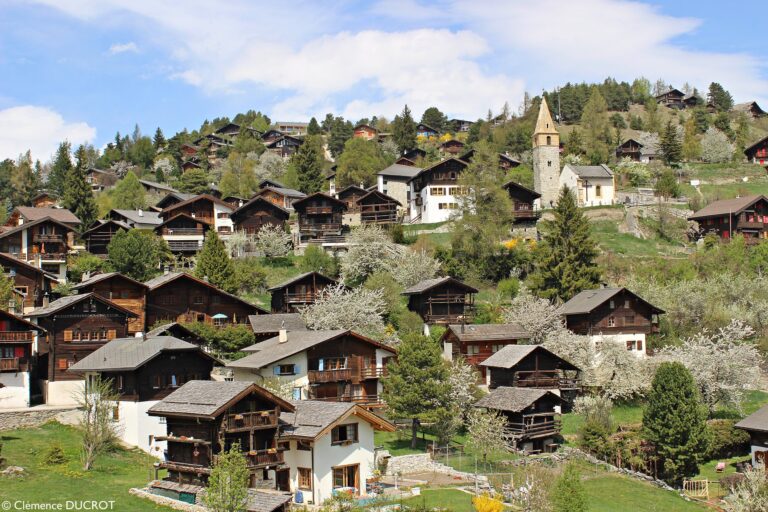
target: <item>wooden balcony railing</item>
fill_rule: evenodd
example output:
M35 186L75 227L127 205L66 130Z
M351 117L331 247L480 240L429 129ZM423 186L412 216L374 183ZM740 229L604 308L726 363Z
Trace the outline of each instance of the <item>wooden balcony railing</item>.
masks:
M35 333L32 331L0 331L0 342L30 342L34 340Z
M169 247L172 252L195 252L201 250L202 246L197 240L167 240Z
M541 217L541 213L539 210L535 210L527 209L528 210L521 209L517 209L512 211L515 219L521 219L519 220L528 219L537 219Z
M33 243L64 243L64 236L60 234L33 234Z
M284 462L284 455L283 451L276 449L268 449L266 450L260 450L246 453L247 466L251 469L260 468L283 464Z
M278 424L278 412L275 410L263 410L265 411L247 412L226 415L224 419L224 429L228 432L244 431L254 429L276 428Z
M167 236L184 236L203 235L204 233L203 228L162 228L162 235Z
M335 402L351 402L367 406L378 406L383 405L383 402L378 395L340 395L342 396L328 397L318 397L310 398L313 400Z
M39 253L33 254L34 258L39 260L46 261L66 261L67 257L66 253L50 252L45 253Z
M333 208L329 206L324 206L322 207L309 207L305 208L305 213L310 215L319 214L333 214Z
M353 377L353 370L348 368L346 369L322 370L312 370L308 372L309 383L312 384L343 381L350 381Z
M284 299L286 303L314 303L319 297L321 293L315 292L308 292L304 293L284 293Z
M299 229L301 233L326 232L340 232L342 228L342 222L326 223L301 223L300 221Z
M514 374L513 387L525 387L549 389L576 389L579 383L578 379L572 378L567 378L560 375L559 371L521 371Z
M19 358L0 358L0 371L20 371L20 365Z
M205 466L198 464L187 463L171 461L161 461L158 466L159 468L177 472L190 473L202 475L210 475L211 471L210 467Z
M368 224L384 224L393 223L397 222L398 218L396 211L392 211L370 212L363 211L361 214L361 222Z
M372 367L364 367L360 369L360 375L362 379L366 379L379 378L387 376L388 372L386 367Z
M540 414L524 415L522 423L507 423L508 428L515 436L531 438L557 434L561 429L561 421L558 415L553 413L547 414Z

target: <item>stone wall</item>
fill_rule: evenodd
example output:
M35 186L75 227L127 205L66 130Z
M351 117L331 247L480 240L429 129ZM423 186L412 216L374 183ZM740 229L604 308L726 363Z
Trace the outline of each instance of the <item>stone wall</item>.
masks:
M0 431L39 426L53 419L63 413L74 410L74 408L31 408L26 410L0 411Z
M380 464L386 461L386 466L385 475L394 476L406 476L410 474L431 473L438 473L447 475L469 481L474 481L476 477L475 474L462 472L434 460L429 453L407 455L391 457L388 451L383 451L378 453L377 464ZM481 475L477 475L477 479L483 489L486 487L488 482L487 477Z
M185 503L180 501L151 493L144 489L132 488L129 491L130 494L149 500L155 503L185 512L208 512L208 509L199 505Z

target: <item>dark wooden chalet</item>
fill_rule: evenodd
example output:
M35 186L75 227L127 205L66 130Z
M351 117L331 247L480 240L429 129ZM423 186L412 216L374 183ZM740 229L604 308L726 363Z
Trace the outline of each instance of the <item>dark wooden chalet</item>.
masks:
M454 139L443 142L438 148L440 153L455 156L459 155L464 150L466 145L461 141Z
M483 408L492 411L497 411L507 419L507 426L512 435L513 444L514 448L530 453L550 452L555 450L560 439L561 424L559 407L563 404L563 399L554 393L545 389L539 389L504 387L499 387L476 403L475 407Z
M410 166L414 167L416 166L416 162L415 161L410 159L403 156L401 156L393 163L396 164L406 166Z
M278 336L281 330L288 332L300 330L307 330L306 324L299 313L274 313L266 315L253 315L249 316L249 321L254 334L256 343Z
M162 210L171 206L195 197L195 194L190 194L173 191L169 192L158 201L154 207L158 210Z
M113 389L121 401L132 401L136 402L161 400L187 382L209 380L213 366L222 364L198 346L170 336L147 336L145 337L129 337L115 339L104 345L72 366L68 371L83 375L98 375L104 380L111 381Z
M166 460L156 465L157 469L167 469L168 474L165 480L181 484L205 485L219 454L237 444L246 456L249 473L249 487L266 488L276 488L276 471L284 466L283 450L278 449L279 419L281 412L294 412L296 407L256 384L245 382L209 381L193 380L185 384L149 409L148 414L165 418L168 434L162 440L168 443Z
M91 187L92 191L102 191L108 189L113 188L119 179L119 177L115 172L111 171L94 168L89 168L86 172L86 181Z
M171 336L173 337L201 347L204 347L208 345L207 340L194 332L184 325L177 322L172 322L164 324L158 325L147 331L147 337L158 336Z
M531 335L515 324L449 324L441 339L445 353L450 353L453 359L461 358L478 370L483 381L486 382L486 367L480 364L507 345L516 345L529 339Z
M762 465L768 465L768 404L737 423L734 427L745 431L750 435L750 441L752 461L753 466Z
M323 193L318 192L294 202L293 206L298 214L298 222L301 241L321 240L330 237L338 237L342 235L343 229L342 217L347 208L345 202Z
M57 206L58 202L57 198L50 194L46 192L42 192L35 196L32 200L32 205L34 208L55 207Z
M563 392L572 392L578 389L580 369L540 345L508 345L501 348L479 364L486 368L489 374L488 385L490 389L501 387L515 387L549 389L557 389Z
M362 224L376 224L385 225L397 223L399 218L398 213L398 208L402 206L400 202L393 198L377 190L373 190L358 199L357 204L357 208L360 213L360 220Z
M508 169L517 167L521 165L520 161L505 153L499 153L499 168L503 170L508 170ZM470 164L475 154L475 149L470 149L470 150L460 155L458 158Z
M276 129L270 129L261 135L262 142L266 145L271 143L285 136L286 134Z
M680 109L685 108L684 98L687 96L681 91L673 88L670 89L661 94L657 95L655 99L656 99L657 103L664 105L671 108L676 108Z
M26 312L38 307L42 307L49 298L53 286L58 282L56 276L8 254L0 253L0 267L4 275L14 280L14 288L22 299L22 303L14 305L17 311Z
M114 339L128 336L128 320L136 316L134 313L94 293L89 293L63 297L26 315L47 331L45 340L38 343L39 361L39 378L52 382L56 381L81 380L82 376L67 372L68 368L106 343Z
M628 158L633 161L640 161L641 159L643 145L632 138L628 139L616 148L615 152L617 160L620 160L624 158Z
M234 231L243 231L248 234L257 234L265 225L271 225L279 228L284 229L290 215L288 211L268 200L262 196L257 196L241 206L230 215L233 223Z
M32 353L32 346L36 336L45 333L45 329L7 311L0 309L0 373L9 372L30 372Z
M123 221L115 220L108 220L106 221L97 221L96 225L84 232L81 237L85 244L87 251L93 254L106 257L108 252L107 248L112 239L119 230L129 231L132 227Z
M644 339L645 335L657 333L659 329L659 315L665 313L661 309L649 303L626 288L606 288L582 291L563 305L561 311L569 330L577 334L586 335L608 335L627 334L644 335L639 339ZM626 348L639 351L646 350L638 340L629 340Z
M228 217L232 210L231 205L216 197L210 194L201 194L164 208L160 213L161 220L166 221L181 214L184 214L207 223L211 226L217 225L216 218L225 215Z
M147 285L117 272L93 275L72 287L80 293L94 293L134 313L136 316L130 319L128 323L128 331L129 335L145 331L146 327L145 320Z
M417 313L429 324L440 324L467 323L472 317L474 313L474 295L478 290L452 277L443 277L423 281L405 290L402 294L408 297L408 309Z
M748 161L754 164L758 164L764 166L768 165L768 137L765 137L746 148L744 151Z
M160 322L202 322L219 326L247 323L249 315L266 314L266 311L187 273L170 272L145 282L148 287L146 313L146 326L153 326Z
M285 159L289 158L296 152L303 142L302 139L288 135L285 135L271 142L265 143L267 150Z
M422 159L426 158L426 151L420 148L415 148L408 150L403 153L402 157L407 159L412 162L416 162L418 159Z
M748 243L756 243L768 237L768 197L761 195L752 195L738 198L715 201L693 214L688 220L696 221L699 226L699 231L701 235L713 233L722 239L727 240L738 234L742 235Z
M226 366L235 370L236 381L238 371L259 372L264 377L276 376L288 378L293 375L297 379L306 374L308 386L294 391L294 400L306 399L336 402L353 402L370 408L382 406L380 379L387 375L386 365L395 352L393 348L349 330L298 330L290 331L243 349L249 355ZM307 366L302 368L296 361L306 361ZM303 383L296 381L293 388L300 387Z
M53 207L30 207L21 206L14 208L10 214L4 225L10 227L17 227L22 224L44 219L51 219L60 223L68 226L74 230L80 229L81 221L68 209Z
M154 229L155 233L161 236L168 244L170 250L174 253L195 253L202 249L205 234L212 228L211 224L201 219L182 213L180 213L164 221Z
M303 193L293 189L282 187L277 187L270 185L268 185L261 188L257 195L286 210L293 210L293 203L308 196Z
M346 213L359 213L357 202L361 197L365 196L368 192L365 188L354 185L350 185L337 192L336 198L345 203L347 207Z
M336 285L337 281L331 278L325 276L317 272L307 272L278 285L268 289L271 294L271 309L273 313L297 313L299 308L312 304L319 298L325 288Z
M536 200L540 199L541 194L520 184L513 181L509 181L502 186L508 193L513 205L514 223L530 222L531 221L535 222L540 218L541 213L536 207Z
M745 113L753 118L759 118L768 115L755 101L735 104L732 109L735 112L741 112Z

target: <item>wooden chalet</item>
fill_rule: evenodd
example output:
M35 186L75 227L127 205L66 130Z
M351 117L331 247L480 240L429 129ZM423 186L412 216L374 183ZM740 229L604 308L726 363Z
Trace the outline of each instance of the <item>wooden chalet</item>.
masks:
M350 185L337 192L336 198L344 202L347 208L346 213L359 213L357 202L361 197L365 196L368 192L366 189L360 186Z
M303 142L303 139L288 135L283 135L283 136L265 144L267 150L285 159L289 158L296 152Z
M122 209L113 209L105 216L109 219L121 221L133 228L142 229L153 229L162 223L163 220L159 213L154 211L148 211L141 209L134 210Z
M516 387L560 390L561 395L578 390L580 369L547 349L540 345L506 345L495 352L479 364L487 370L487 384L490 389L501 387Z
M768 137L765 137L746 148L744 151L748 161L754 164L758 164L762 166L768 166Z
M281 229L284 229L290 215L288 211L268 200L262 196L258 195L235 210L229 217L232 219L234 231L242 231L248 234L257 234L265 225L271 225Z
M195 194L184 193L172 191L165 194L156 204L154 208L158 211L162 211L164 209L179 203L195 197Z
M43 306L50 297L52 288L58 281L56 276L24 261L7 254L0 253L0 268L5 276L14 280L14 289L22 302L14 304L14 310L25 313Z
M459 155L460 153L464 151L466 145L461 141L454 139L443 142L438 148L439 153L455 156Z
M396 351L392 348L350 330L336 330L297 330L288 332L284 330L277 336L243 349L249 355L226 365L233 369L235 380L252 380L256 378L278 377L282 382L290 382L294 390L294 400L306 399L336 402L352 402L371 408L382 406L380 379L387 375L386 365Z
M196 156L200 148L193 144L185 143L181 145L181 153L183 158L188 158Z
M753 118L759 118L768 115L755 101L750 102L735 104L732 109L735 112L742 112L748 115Z
M297 313L301 307L313 304L321 295L324 289L330 286L334 286L339 283L335 280L316 272L308 272L295 277L283 283L268 289L271 294L271 309L273 313Z
M643 145L632 138L628 139L616 148L615 153L617 160L620 160L624 158L628 158L633 161L637 162L641 161L642 151Z
M201 250L204 240L205 235L212 227L212 225L201 219L182 213L180 213L164 221L154 229L155 233L162 237L168 244L169 248L174 254L195 253Z
M285 136L286 134L276 129L269 129L261 135L262 142L266 145L271 143Z
M518 325L512 324L449 324L440 340L443 346L444 353L450 354L452 359L462 358L471 366L478 370L483 381L486 381L486 368L480 364L507 345L516 345L529 339L531 335Z
M694 213L688 220L696 221L699 226L699 231L702 236L712 232L723 240L727 240L738 234L742 235L748 243L757 243L764 239L768 238L768 197L761 195L748 196L716 201Z
M284 187L277 187L270 184L261 188L257 195L282 208L289 211L293 210L293 204L297 201L306 197L306 194L296 190Z
M323 193L318 192L294 202L293 206L298 215L298 223L301 242L310 241L318 241L335 237L341 237L343 233L343 224L342 219L343 213L348 209L345 202Z
M56 207L30 207L20 206L13 209L4 225L8 227L17 227L25 223L29 223L35 221L48 218L68 226L74 230L79 229L82 223L70 210Z
M666 91L656 96L655 98L658 103L667 107L681 109L685 108L684 100L686 96L682 91L674 88L671 88Z
M370 125L364 124L360 124L354 128L353 137L356 138L362 138L366 140L373 140L378 138L378 130Z
M166 460L159 463L155 468L168 470L166 481L182 484L205 485L219 454L238 444L246 457L249 474L249 488L276 488L276 471L284 466L284 452L278 448L279 420L281 412L294 412L296 407L261 387L249 382L208 381L192 380L170 394L149 409L147 414L165 418L168 433L162 441L166 441L168 446Z
M108 252L107 247L119 230L129 231L132 227L123 221L113 220L107 220L105 221L96 221L95 226L82 233L81 238L85 244L86 249L89 253L101 256L106 257Z
M452 119L448 121L448 124L451 128L452 132L457 133L463 133L468 132L471 127L474 123L474 122L466 120L458 119Z
M266 314L266 311L187 273L169 272L143 283L148 287L146 313L146 325L153 326L160 322L178 322L182 323L199 322L220 326L247 323L249 315Z
M307 330L306 324L299 313L273 313L265 315L253 315L249 316L249 321L254 334L256 343L278 336L281 330L288 332L300 330Z
M435 137L439 135L439 131L423 123L419 123L416 127L417 137L422 137L426 138Z
M446 324L467 323L474 316L474 294L478 293L478 290L452 277L443 277L423 281L405 290L402 294L408 297L408 309L419 314L427 324Z
M298 136L303 135L307 132L308 124L307 122L281 121L276 121L274 125L281 133Z
M117 272L110 272L87 277L81 282L72 287L80 293L94 293L134 313L135 317L128 319L128 335L144 332L147 327L145 321L146 299L148 288L145 284Z
M513 157L506 153L499 153L499 161L498 159L499 169L506 170L520 166L521 162ZM475 149L471 149L465 152L458 157L461 160L470 164L475 154Z
M192 159L182 162L181 167L182 172L186 172L191 170L194 169L202 169L202 165L197 162L196 159Z
M65 223L50 217L45 217L34 220L26 221L14 227L8 227L0 233L0 252L7 253L32 265L54 274L61 280L66 280L66 266L68 252L74 247L75 231L71 224Z
M543 389L499 387L476 403L476 407L498 412L507 419L507 427L511 434L514 448L529 453L538 453L555 451L560 440L561 423L560 416L560 407L563 403L563 399L553 392Z
M41 208L56 207L59 201L52 195L46 192L42 192L35 196L32 200L32 207L37 208Z
M68 368L106 343L114 339L128 336L128 319L136 317L136 314L94 293L88 293L63 297L31 312L26 315L47 331L47 335L43 343L38 343L39 361L39 377L49 382L62 381L81 380L83 377L67 372Z
M170 186L166 184L144 179L139 179L139 182L147 193L161 195L163 195L174 192L178 192L177 190Z
M509 181L502 186L508 193L513 204L514 223L531 222L537 222L541 215L541 211L538 210L536 201L540 199L541 194L520 184L513 181Z
M361 224L370 224L389 225L398 223L399 218L398 209L403 206L399 201L377 190L371 190L357 200L357 209L360 213L360 220Z
M163 222L168 220L181 214L194 218L206 223L211 226L219 226L219 219L228 219L233 209L229 204L218 198L210 194L200 194L167 207L162 210L159 215Z
M414 160L404 157L406 156L400 156L394 163L394 164L406 166L416 166L416 162Z
M108 189L113 188L119 179L119 177L115 172L111 171L94 168L89 168L86 172L86 181L94 192L99 192Z
M30 371L32 354L32 346L37 336L46 332L43 328L10 312L0 309L0 373L13 372L13 373ZM0 382L5 387L9 386L0 375ZM29 395L25 402L29 403Z

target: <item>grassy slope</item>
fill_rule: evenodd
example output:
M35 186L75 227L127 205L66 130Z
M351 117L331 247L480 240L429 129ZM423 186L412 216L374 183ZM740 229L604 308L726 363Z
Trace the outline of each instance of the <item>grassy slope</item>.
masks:
M639 512L685 512L706 510L705 506L692 502L687 502L677 495L673 493L659 489L649 484L617 475L602 475L602 476L590 478L583 482L587 493L590 512L614 512L620 510Z
M9 465L17 465L25 468L25 477L15 479L5 477L0 485L0 501L20 499L35 503L60 502L67 500L115 500L115 511L152 511L171 510L128 494L130 487L141 487L149 481L152 465L155 459L137 450L120 450L98 458L94 469L83 473L79 455L79 437L76 429L56 423L49 423L39 428L23 429L2 432L3 455ZM46 452L53 443L59 443L69 461L61 465L48 465L43 462Z

